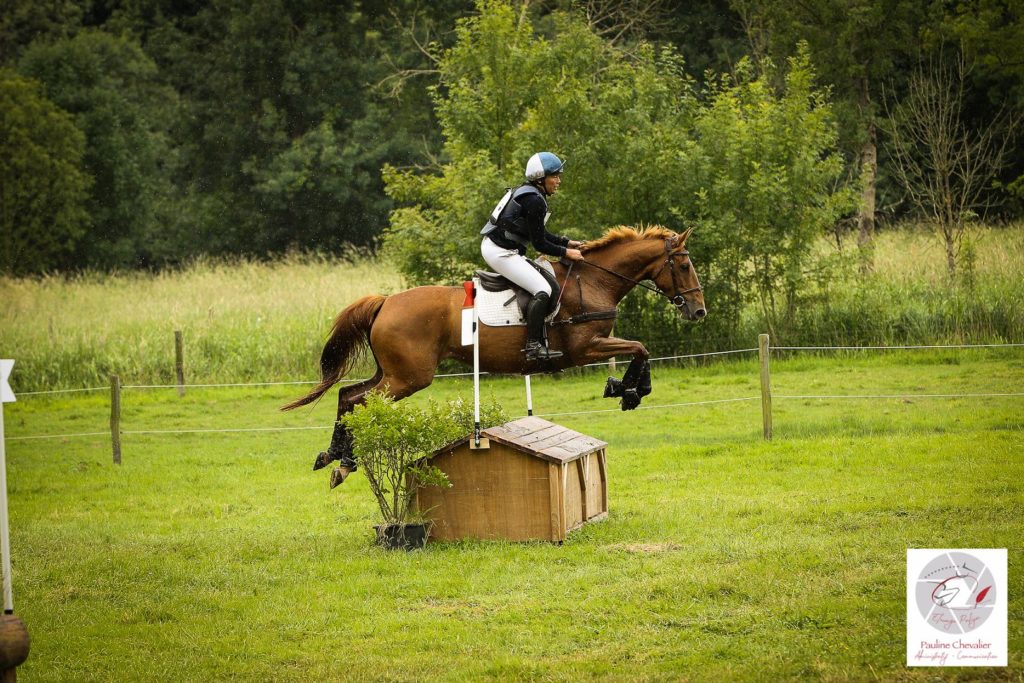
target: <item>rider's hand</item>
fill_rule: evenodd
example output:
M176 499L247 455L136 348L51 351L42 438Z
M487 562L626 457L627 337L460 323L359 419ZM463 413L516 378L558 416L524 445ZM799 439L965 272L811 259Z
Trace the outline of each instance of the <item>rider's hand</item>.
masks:
M567 248L575 249L579 249L583 244L583 242L574 240L569 240L568 245L567 243Z
M572 261L582 261L585 259L579 249L573 248L567 248L565 255L566 258Z

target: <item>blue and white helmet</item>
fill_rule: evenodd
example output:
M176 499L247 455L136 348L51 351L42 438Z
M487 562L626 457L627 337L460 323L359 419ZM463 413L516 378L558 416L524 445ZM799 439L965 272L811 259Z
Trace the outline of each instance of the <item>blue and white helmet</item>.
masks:
M565 163L554 154L549 152L540 152L530 157L526 165L525 176L526 181L531 182L540 180L547 176L561 173Z

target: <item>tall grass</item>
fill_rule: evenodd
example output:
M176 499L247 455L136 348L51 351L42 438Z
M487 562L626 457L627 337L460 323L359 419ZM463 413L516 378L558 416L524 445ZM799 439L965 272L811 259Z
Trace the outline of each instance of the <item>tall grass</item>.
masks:
M88 274L71 278L0 279L0 357L16 358L14 385L19 391L104 385L112 372L128 383L172 383L174 363L173 330L184 331L187 379L191 382L233 382L314 379L321 346L337 311L361 295L396 292L404 286L395 268L370 258L347 260L294 255L275 263L200 261L182 270L157 274ZM1007 227L974 229L969 238L966 262L957 278L947 276L941 242L931 233L911 228L885 231L878 236L874 272L861 276L854 247L840 252L823 240L819 254L829 266L826 277L808 287L809 295L792 320L773 332L774 344L807 345L1020 341L1024 336L1024 223ZM768 325L757 309L749 307L737 328L727 329L716 323L714 299L709 299L709 319L704 325L686 325L665 301L637 290L623 304L616 334L642 340L656 354L748 347ZM699 267L699 235L692 246Z
M852 261L847 263L842 276L817 292L813 305L801 310L793 324L784 334L799 343L878 343L997 342L1019 339L1024 328L1024 225L1000 228L978 227L970 232L963 251L959 273L951 277L946 268L942 242L933 234L917 227L883 232L877 240L873 272L862 276Z
M924 344L958 342L983 343L1022 340L1024 329L1024 223L1005 227L974 227L965 242L961 267L955 278L947 274L943 244L935 234L915 225L886 230L876 236L873 269L863 274L857 246L848 243L840 251L835 244L822 239L815 255L818 271L791 318L771 325L757 305L748 305L737 324L725 324L716 316L713 295L708 299L708 319L699 326L685 324L660 298L636 290L623 304L617 330L620 335L640 339L656 354L688 353L742 346L748 348L760 332L770 332L776 345ZM691 247L699 267L699 236ZM706 292L714 292L714 282L704 282Z
M104 385L110 373L117 373L125 383L172 383L174 370L174 330L184 331L187 379L193 382L228 382L311 379L320 350L335 315L343 306L366 293L392 293L402 287L395 270L365 258L352 261L295 255L274 263L199 261L180 271L157 274L84 275L72 278L0 279L0 356L16 358L15 381L20 390Z

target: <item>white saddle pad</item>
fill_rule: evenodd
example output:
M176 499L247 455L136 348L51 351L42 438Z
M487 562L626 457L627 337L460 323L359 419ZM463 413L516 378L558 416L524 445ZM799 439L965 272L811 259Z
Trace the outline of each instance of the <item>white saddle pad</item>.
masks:
M511 288L500 292L489 292L479 286L476 297L476 304L478 311L478 316L481 323L488 326L523 326L527 323L516 301L515 293ZM545 259L539 259L535 262L554 276L554 271L550 262ZM545 318L549 323L559 311L560 305L559 303L553 312Z

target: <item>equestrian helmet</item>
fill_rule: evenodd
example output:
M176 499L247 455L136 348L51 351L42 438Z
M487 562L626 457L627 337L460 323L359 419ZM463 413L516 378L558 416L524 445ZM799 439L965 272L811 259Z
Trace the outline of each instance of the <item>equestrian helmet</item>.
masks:
M540 180L550 175L558 174L562 172L565 162L560 159L555 154L548 152L540 152L530 157L526 165L525 176L526 181L533 182Z

